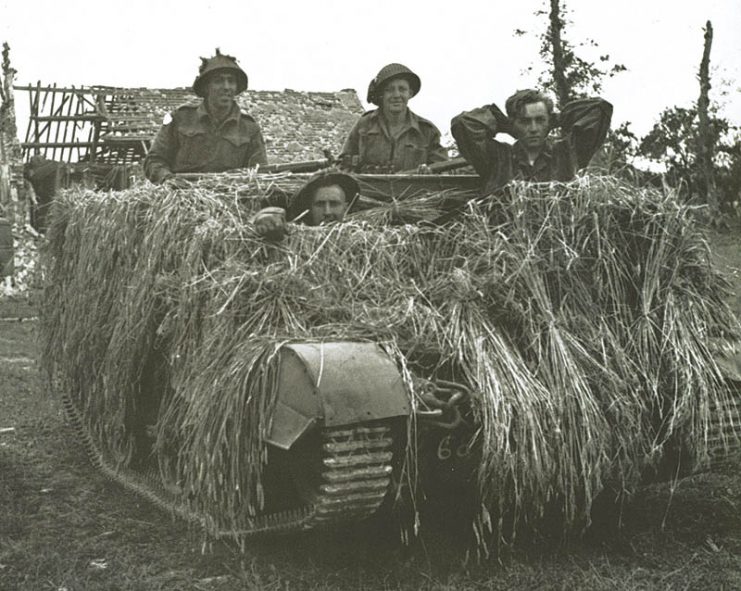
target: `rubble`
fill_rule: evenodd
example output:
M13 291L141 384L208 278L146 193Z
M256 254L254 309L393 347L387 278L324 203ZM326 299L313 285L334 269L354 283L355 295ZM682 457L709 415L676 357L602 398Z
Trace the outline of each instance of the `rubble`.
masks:
M0 284L0 301L4 299L28 297L35 290L41 288L42 280L38 258L38 251L44 237L28 224L13 224L14 260L14 271L12 276L3 278Z

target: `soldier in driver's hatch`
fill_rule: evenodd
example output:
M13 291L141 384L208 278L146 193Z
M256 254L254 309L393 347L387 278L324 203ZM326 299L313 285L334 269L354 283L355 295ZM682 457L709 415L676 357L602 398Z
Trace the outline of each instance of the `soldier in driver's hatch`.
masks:
M144 171L147 178L156 183L161 183L182 172L219 172L267 163L264 141L259 126L250 115L242 111L234 98L248 87L248 78L234 57L223 54L217 48L215 56L208 59L203 58L198 75L193 84L193 92L203 100L181 106L166 116L144 162Z
M271 241L277 242L283 239L287 231L286 220L311 226L318 226L342 222L354 203L359 191L359 185L352 176L336 170L326 169L315 174L292 196L287 213L283 208L273 207L264 208L254 216L252 222L257 233Z
M457 115L451 122L451 131L461 153L483 179L485 194L495 191L514 179L539 182L572 180L579 169L585 167L604 141L610 126L613 105L600 98L581 99L567 103L560 114L555 113L552 100L537 90L528 89L517 92L506 100L506 116L494 103ZM494 139L497 133L507 133L516 139L514 145ZM548 138L551 130L561 126L561 139Z

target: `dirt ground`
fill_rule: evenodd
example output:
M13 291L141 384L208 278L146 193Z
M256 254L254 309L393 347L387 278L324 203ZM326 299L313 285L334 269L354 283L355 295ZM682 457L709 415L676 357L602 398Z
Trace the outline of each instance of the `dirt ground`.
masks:
M733 466L720 473L699 474L672 484L653 485L640 490L621 510L608 504L597 509L593 526L579 540L540 539L524 543L496 560L467 562L459 544L442 532L429 532L411 546L404 546L378 522L341 530L252 540L241 550L232 544L207 542L202 534L114 484L92 468L64 418L59 401L46 395L37 361L35 306L32 301L0 301L0 392L0 591L174 590L211 591L245 589L293 590L402 589L449 590L499 589L620 590L666 589L741 590L741 467ZM741 314L741 226L729 232L711 235L714 255L734 285L733 304Z

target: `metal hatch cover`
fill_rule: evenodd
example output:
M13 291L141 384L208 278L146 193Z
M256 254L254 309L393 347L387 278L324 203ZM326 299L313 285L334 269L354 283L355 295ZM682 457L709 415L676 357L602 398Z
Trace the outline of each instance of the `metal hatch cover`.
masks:
M294 343L282 347L278 389L278 400L267 442L287 450L317 421L328 427L333 427L399 416L407 416L410 412L410 403L402 377L393 361L374 343L336 342Z

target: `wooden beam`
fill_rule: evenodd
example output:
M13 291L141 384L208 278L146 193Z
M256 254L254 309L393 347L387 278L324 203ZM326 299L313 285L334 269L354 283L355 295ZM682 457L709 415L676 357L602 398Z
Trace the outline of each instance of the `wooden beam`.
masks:
M82 114L80 115L59 115L41 116L35 117L35 120L42 122L55 122L78 121L95 121L104 120L106 117L99 115L90 115Z
M150 142L154 138L151 136L101 136L100 142L105 145L116 145L123 146L129 144L137 144L140 142Z
M39 82L38 88L50 92L71 92L77 94L93 94L119 96L144 97L154 97L187 94L195 96L191 89L186 87L161 89L141 88L111 87L97 86L65 87L52 87L54 86L42 87ZM38 86L24 85L14 85L12 89L22 91L28 91L35 90Z
M42 90L49 93L63 93L86 94L90 94L90 89L83 87L76 88L74 87L69 88L65 87L50 86L42 87L39 82L36 86L13 86L14 90L27 91Z
M51 98L51 105L49 111L52 115L56 113L54 109L56 97L56 93L52 93ZM51 139L50 138L51 132L50 127L50 123L46 123L46 128L48 131L47 136L47 140ZM54 160L56 159L56 148L54 148L51 155L51 159ZM62 98L62 103L60 106L60 111L61 113L64 104L65 96L63 93ZM55 141L58 141L59 126L57 126L55 138ZM56 83L54 85L56 88Z
M64 148L87 147L91 147L93 142L78 142L74 141L62 142L47 142L37 141L35 142L24 142L20 145L25 149L26 148Z
M41 90L40 81L39 81L33 94L34 98L34 102L33 107L34 111L38 114L39 113L41 97ZM40 129L38 121L34 121L34 141L37 142L41 141ZM38 154L38 150L36 150L34 154Z

